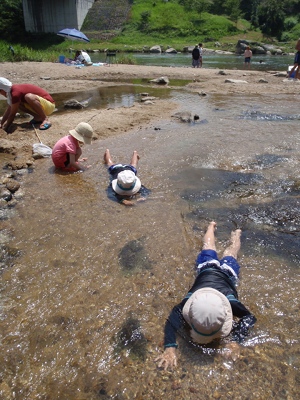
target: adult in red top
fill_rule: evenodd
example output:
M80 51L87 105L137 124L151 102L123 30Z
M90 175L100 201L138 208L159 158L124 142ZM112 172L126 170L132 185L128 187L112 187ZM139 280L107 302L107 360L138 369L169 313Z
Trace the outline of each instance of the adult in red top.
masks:
M55 108L55 102L49 93L45 90L38 86L30 84L13 84L8 80L6 78L0 77L0 94L6 97L7 99L8 106L0 122L0 128L3 128L8 134L11 130L11 125L14 120L15 116L18 111L21 111L29 113L33 116L33 120L30 121L31 124L40 124L40 129L43 130L50 128L51 124L47 117L52 114Z

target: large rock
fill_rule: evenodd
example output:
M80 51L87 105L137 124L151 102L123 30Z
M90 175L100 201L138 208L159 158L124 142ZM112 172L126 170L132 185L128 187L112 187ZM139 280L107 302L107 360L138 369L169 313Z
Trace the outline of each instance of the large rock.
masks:
M150 53L161 53L162 51L160 46L158 45L154 45L156 46L152 46L150 49Z
M227 80L226 78L225 83L240 84L248 84L248 82L244 80L228 79Z
M270 44L267 44L251 41L243 39L239 39L237 43L236 48L236 54L243 54L247 46L250 46L251 50L252 50L253 54L266 54L279 55L283 54L283 50L279 48L274 45Z
M170 54L177 54L177 50L173 48L169 48L167 49L166 49L165 53Z
M158 78L150 80L150 82L158 84L165 85L169 84L169 79L166 77L161 77L159 78Z

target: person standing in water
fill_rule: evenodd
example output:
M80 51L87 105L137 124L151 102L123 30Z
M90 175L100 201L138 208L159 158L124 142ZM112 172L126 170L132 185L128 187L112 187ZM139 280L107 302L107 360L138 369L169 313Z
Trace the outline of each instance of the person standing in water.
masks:
M297 51L295 55L294 61L294 65L289 73L289 76L288 76L290 79L295 70L295 79L300 78L300 71L299 73L300 65L300 38L299 38L296 44L295 48Z
M244 53L244 67L247 67L249 69L251 68L251 64L252 52L249 46L247 46Z
M203 62L203 44L201 43L199 43L199 50L200 56L199 58L200 68L202 68Z
M168 318L165 326L164 343L165 352L156 359L159 367L174 369L177 365L177 353L176 333L185 328L189 330L192 341L196 343L206 345L215 340L220 340L230 335L232 340L226 347L227 353L233 358L239 356L239 345L249 333L249 329L253 327L256 321L255 316L239 301L236 286L240 270L237 257L241 244L241 230L238 229L231 233L231 244L224 250L223 257L220 261L216 253L215 236L216 222L211 221L204 236L202 250L196 260L196 270L197 276L194 283L181 303L174 307ZM239 319L237 324L233 325L233 316Z
M195 68L199 68L200 66L200 51L198 45L196 45L193 50L192 53L192 67Z

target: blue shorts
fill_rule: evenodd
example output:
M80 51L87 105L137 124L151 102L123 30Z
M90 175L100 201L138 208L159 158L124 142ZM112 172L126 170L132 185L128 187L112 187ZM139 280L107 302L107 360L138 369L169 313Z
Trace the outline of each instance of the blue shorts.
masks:
M240 268L239 264L235 258L231 256L227 256L219 260L216 251L212 250L202 250L199 254L196 260L196 265L215 260L219 261L220 265L226 264L227 265L233 269L237 276L239 276Z
M131 170L136 176L137 174L137 169L131 165L129 164L112 164L108 169L108 171L110 175L112 180L117 179L118 174L123 171L126 170Z
M251 59L250 57L246 57L244 60L245 63L250 63Z

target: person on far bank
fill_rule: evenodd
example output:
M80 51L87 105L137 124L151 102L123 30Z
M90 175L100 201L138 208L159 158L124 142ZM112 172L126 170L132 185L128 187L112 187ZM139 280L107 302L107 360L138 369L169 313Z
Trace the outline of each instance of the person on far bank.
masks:
M48 92L38 86L30 84L12 84L7 78L0 77L0 94L6 97L7 99L8 106L0 122L0 128L4 129L7 133L11 133L11 126L14 120L16 113L19 111L25 112L31 114L33 117L29 124L40 124L39 129L44 130L49 129L51 126L48 116L54 112L55 108L55 102Z
M108 167L108 171L111 178L111 182L110 186L117 201L126 206L134 206L136 202L145 201L150 192L150 190L143 186L140 180L137 176L137 165L140 158L136 150L133 152L130 164L120 164L122 163L115 164L112 159L109 149L106 149L104 156L104 162Z
M81 122L73 129L69 131L69 135L63 137L57 142L53 148L52 153L52 160L56 168L69 172L83 171L89 168L91 166L84 166L79 162L85 162L88 158L80 158L82 154L82 150L81 147L85 144L91 144L93 134L93 130L91 126L87 123Z
M295 55L294 61L294 65L289 73L289 76L287 77L291 78L295 70L295 79L300 79L300 42L300 38L299 38L296 44L295 48L297 51Z
M251 64L252 52L249 46L247 46L244 53L244 67L249 69L251 68Z
M156 359L159 367L163 367L166 371L169 367L172 369L177 366L177 351L176 334L180 332L183 337L187 337L187 332L194 343L207 345L213 341L219 341L231 334L231 342L225 346L224 353L226 357L230 357L234 360L239 357L239 343L243 342L256 322L255 316L239 301L236 286L238 279L240 267L237 261L237 256L241 243L241 230L237 229L231 233L231 243L224 251L222 260L218 259L215 243L215 236L216 222L211 221L203 238L202 250L196 260L196 270L197 276L194 283L181 303L174 307L165 324L164 343L164 353ZM233 321L233 317L239 318L237 323Z
M193 50L192 53L192 67L195 68L199 68L200 66L200 51L198 45L196 45Z
M200 68L202 68L203 62L203 44L201 43L199 43L199 50L200 56L199 58Z

